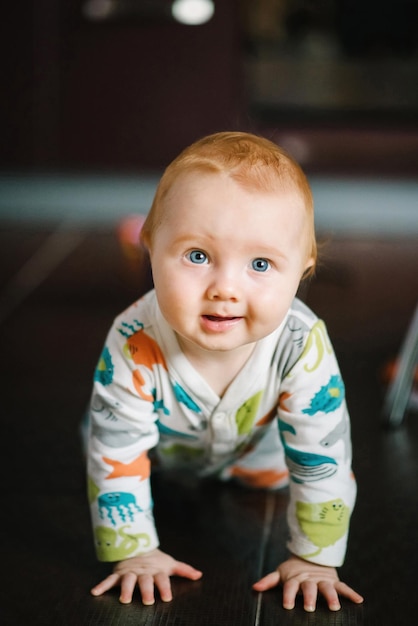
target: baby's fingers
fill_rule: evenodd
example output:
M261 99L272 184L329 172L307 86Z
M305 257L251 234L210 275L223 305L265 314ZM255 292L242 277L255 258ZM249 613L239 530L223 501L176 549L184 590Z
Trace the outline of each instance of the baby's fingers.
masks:
M118 584L120 578L119 574L114 574L110 575L105 579L91 589L91 594L95 596L99 596Z
M159 591L160 597L163 602L170 602L172 599L172 595L170 579L168 575L162 573L155 576L155 584Z
M137 579L141 594L142 602L145 605L152 605L155 603L154 586L154 576L147 574L139 575Z
M265 591L277 586L280 580L280 575L278 571L274 571L265 576L257 582L253 584L253 589L256 591Z
M339 599L337 590L339 585L326 581L319 583L318 587L320 592L326 601L329 609L332 611L337 611L341 609L341 605Z
M301 584L301 588L303 596L303 602L305 611L314 612L316 608L317 597L318 593L318 587L316 583L308 580ZM337 600L338 602L338 595Z
M364 602L364 598L350 587L343 582L339 581L336 587L337 591L340 595L345 597L357 604Z
M136 575L132 572L124 574L121 578L121 590L119 600L122 604L127 604L131 603L137 580Z
M193 580L199 580L202 576L202 572L187 564L183 562L176 561L172 569L172 575L174 575L186 578Z
M293 578L284 583L283 588L283 608L290 610L295 607L295 600L300 588L300 585L297 579Z

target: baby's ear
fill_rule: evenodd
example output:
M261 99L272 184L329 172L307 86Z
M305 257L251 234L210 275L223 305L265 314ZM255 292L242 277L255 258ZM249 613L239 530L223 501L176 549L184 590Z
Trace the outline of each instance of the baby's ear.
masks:
M305 264L301 279L302 280L304 280L314 275L316 263L314 258L310 257Z

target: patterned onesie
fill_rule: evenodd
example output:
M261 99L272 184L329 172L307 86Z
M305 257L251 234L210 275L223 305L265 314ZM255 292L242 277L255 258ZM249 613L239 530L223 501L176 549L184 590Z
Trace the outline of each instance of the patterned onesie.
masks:
M151 450L160 466L171 467L186 466L199 475L215 475L224 480L234 478L253 487L275 489L289 485L288 521L290 536L288 547L293 554L322 565L339 566L344 561L350 516L355 502L356 484L351 469L351 446L349 416L346 408L344 386L324 324L296 298L280 327L258 342L250 358L220 399L182 353L174 333L161 314L153 290L121 314L113 324L95 372L91 404L88 460L89 498L98 558L103 561L117 561L155 549L159 544L152 513L152 498L150 486Z

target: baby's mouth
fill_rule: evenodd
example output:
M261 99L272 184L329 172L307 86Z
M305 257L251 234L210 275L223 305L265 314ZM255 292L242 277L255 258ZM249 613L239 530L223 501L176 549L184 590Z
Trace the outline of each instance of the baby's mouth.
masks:
M230 321L235 319L239 319L235 316L220 316L208 315L204 315L203 317L211 321L217 322Z
M202 321L203 327L206 331L215 333L224 332L231 330L241 323L242 317L234 316L202 315Z

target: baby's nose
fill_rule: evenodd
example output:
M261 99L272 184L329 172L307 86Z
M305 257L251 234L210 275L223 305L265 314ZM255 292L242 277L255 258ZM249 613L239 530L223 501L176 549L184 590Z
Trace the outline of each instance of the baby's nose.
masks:
M230 273L224 273L218 272L214 278L207 291L208 297L211 300L239 301L240 296L240 290L239 281Z

